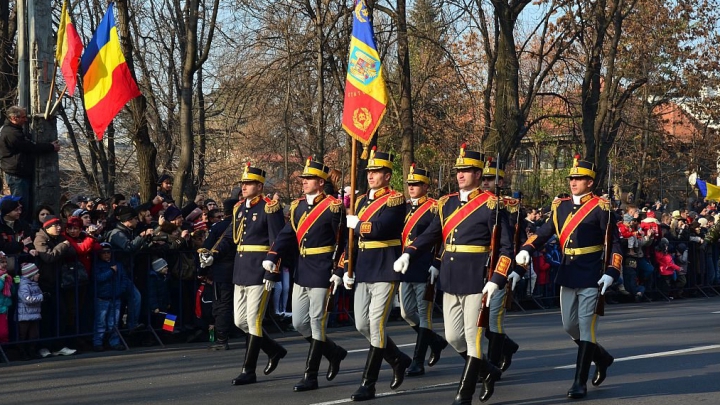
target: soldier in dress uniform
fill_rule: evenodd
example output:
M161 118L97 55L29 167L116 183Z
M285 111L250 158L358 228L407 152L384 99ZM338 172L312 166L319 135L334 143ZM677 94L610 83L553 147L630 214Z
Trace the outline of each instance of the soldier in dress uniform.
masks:
M326 377L330 381L338 374L340 362L347 356L347 351L326 337L327 303L341 282L342 270L338 268L333 275L334 266L333 257L337 244L342 243L342 212L344 208L342 201L323 192L330 171L329 167L308 158L301 176L304 196L292 202L289 213L290 219L276 239L263 264L266 271L275 272L279 262L282 258L294 256L292 262L297 263L292 298L292 321L294 327L310 344L304 376L293 388L297 392L318 389L318 372L322 356L326 357L330 363Z
M561 287L560 296L563 327L578 346L578 351L574 383L567 393L568 398L584 398L587 392L586 385L592 360L597 366L591 383L596 386L603 382L608 368L614 359L596 340L597 315L595 310L599 298L620 274L622 257L615 217L609 200L593 195L591 191L595 180L595 168L593 163L581 160L578 154L568 177L572 196L557 198L552 202L550 219L529 238L515 258L518 265L528 265L533 252L542 248L551 237L556 235L563 254L556 281ZM608 249L611 256L608 264L604 263L603 252ZM611 246L605 246L608 230L611 234Z
M484 158L483 153L467 150L463 143L456 163L458 187L460 191L443 197L438 202L438 212L430 226L409 245L395 264L395 271L407 272L410 263L439 242L443 245L439 280L443 290L443 308L446 339L466 361L454 405L471 404L478 378L482 377L481 401L486 401L493 395L495 382L501 377L501 372L483 357L481 343L482 327L477 326L484 294L490 303L495 292L505 287L512 254L512 239L506 212L499 207L503 202L492 193L480 189ZM497 265L487 283L485 277L489 260L493 226L500 226L499 257Z
M246 356L241 373L232 381L232 385L243 385L256 383L256 365L258 356L261 349L268 355L268 362L264 370L265 375L269 375L288 352L281 345L262 332L262 323L270 294L280 275L264 270L262 263L276 237L285 225L281 204L263 195L266 172L248 163L241 178L242 197L234 207L232 223L228 228L225 236L217 247L217 256L221 256L226 249L235 249L236 253L233 272L234 294L234 320L236 325L247 334ZM213 255L201 255L201 265L206 266L213 263Z
M507 288L500 290L492 296L492 301L488 301L489 309L489 327L485 332L489 342L487 359L495 366L504 371L508 369L512 361L512 356L520 347L506 335L504 324L506 310ZM495 192L496 188L501 189L503 185L506 166L488 157L483 170L482 181L482 189L489 192ZM513 241L517 222L517 214L519 210L519 200L505 195L502 199L504 208L508 214L508 219L513 237ZM512 291L525 272L522 267L518 266L508 276L508 282ZM518 229L521 237L525 235L524 226Z
M360 333L364 335L371 344L362 378L361 386L350 396L353 401L362 401L375 398L375 386L383 358L392 366L393 372L392 389L398 388L404 380L405 372L412 360L399 349L386 333L385 329L400 277L393 269L393 263L401 255L401 237L405 212L405 200L403 194L393 190L389 186L392 174L393 156L387 153L377 151L373 147L366 169L367 180L370 189L367 194L359 197L355 207L356 215L347 215L347 227L355 230L357 236L355 260L355 272L351 278L347 272L342 276L345 287L351 289L356 282L354 296L354 308L356 327Z
M447 341L432 330L432 315L433 311L435 280L439 273L438 266L433 265L436 249L424 251L411 265L401 277L400 292L401 316L418 333L412 363L406 372L406 376L417 376L425 374L424 363L428 347L431 346L431 354L427 365L432 366L436 364L440 357L442 350L448 345ZM410 199L406 204L407 212L401 240L404 246L408 245L428 227L437 213L437 201L427 196L430 183L429 171L416 167L413 162L407 180ZM434 291L425 291L431 287Z

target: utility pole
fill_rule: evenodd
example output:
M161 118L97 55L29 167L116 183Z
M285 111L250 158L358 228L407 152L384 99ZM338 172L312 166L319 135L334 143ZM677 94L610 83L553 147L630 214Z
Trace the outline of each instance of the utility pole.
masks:
M30 124L31 139L36 142L51 142L58 139L56 116L51 116L46 120L44 116L45 105L50 95L50 85L52 77L55 73L53 68L54 64L56 40L53 27L51 2L46 0L18 0L18 8L22 3L23 14L18 13L18 26L22 19L27 33L27 40L19 43L19 53L24 56L26 61L24 65L21 57L19 94L29 94L29 106L20 95L20 105L27 108ZM35 162L35 171L33 187L33 197L29 204L28 211L33 212L36 205L46 203L58 209L60 191L58 153L53 153L36 155Z

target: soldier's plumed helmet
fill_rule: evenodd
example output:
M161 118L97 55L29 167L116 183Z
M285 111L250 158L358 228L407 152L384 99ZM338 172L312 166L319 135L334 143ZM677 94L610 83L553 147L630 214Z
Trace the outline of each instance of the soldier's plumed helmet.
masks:
M596 175L594 162L593 163L580 159L580 155L575 155L573 165L569 172L568 179L572 178L589 177L594 180Z
M471 168L484 169L484 154L480 152L468 150L466 148L466 142L461 145L459 156L456 160L455 169L467 169Z
M426 169L417 168L415 163L413 163L410 168L410 171L407 178L407 183L410 184L423 183L430 185L430 180L429 173Z
M308 157L303 171L300 177L303 178L307 178L318 177L324 180L327 180L329 176L330 168L319 162L313 161L311 157Z
M259 168L252 166L250 162L248 162L243 173L240 182L259 182L264 184L266 175L265 171Z
M505 164L503 163L500 164L498 170L498 162L492 159L488 158L483 169L482 177L495 177L497 173L499 178L504 178L505 174Z
M377 151L376 147L373 147L370 153L367 165L366 170L379 170L385 168L392 170L393 168L393 164L394 156L388 153Z

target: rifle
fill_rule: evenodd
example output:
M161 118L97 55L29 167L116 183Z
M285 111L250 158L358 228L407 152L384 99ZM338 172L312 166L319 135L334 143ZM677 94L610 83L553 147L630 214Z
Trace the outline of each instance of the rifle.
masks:
M514 246L514 253L515 257L518 254L520 246L520 233L522 229L520 225L521 223L521 209L522 193L518 191L518 202L517 215L515 227L514 232L514 238L513 242ZM511 283L507 283L506 289L506 293L505 308L509 310L512 308L513 303L514 299L514 295ZM516 264L513 256L513 269Z
M613 218L612 206L609 210L608 219L605 232L603 265L600 270L601 278L604 273L607 266L611 265L612 255L612 231L611 225ZM599 292L595 310L594 313L599 316L604 316L605 298L601 293L602 286L598 286ZM608 196L611 202L612 200L611 191L611 164L609 161L608 166Z
M341 188L340 193L340 200L343 204L341 210L340 216L340 220L335 234L335 248L333 252L332 259L332 269L335 269L338 265L340 245L342 237L342 233L344 224L343 218L345 214L344 205L344 188ZM325 308L326 312L332 312L333 295L334 283L331 283L328 289L327 300L326 298ZM341 173L341 179L345 178L344 177L344 173ZM331 276L333 274L331 269Z
M487 284L491 279L492 274L497 264L499 257L499 251L498 247L500 242L500 226L498 226L500 205L499 196L499 178L500 154L498 151L497 158L495 180L495 195L498 200L495 209L495 223L493 227L490 248L490 253L488 266L486 266L486 278L485 283ZM487 295L483 293L481 304L481 309L477 323L477 327L485 328L489 328L489 317L490 319L489 307L487 301Z

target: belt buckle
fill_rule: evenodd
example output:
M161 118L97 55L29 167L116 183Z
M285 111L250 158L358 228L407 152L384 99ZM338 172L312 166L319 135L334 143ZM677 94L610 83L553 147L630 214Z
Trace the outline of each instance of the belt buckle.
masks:
M306 249L303 245L303 247L301 247L300 251L300 255L304 257L306 256Z
M364 249L365 247L365 243L364 241L360 241L358 242L358 246L360 249Z

